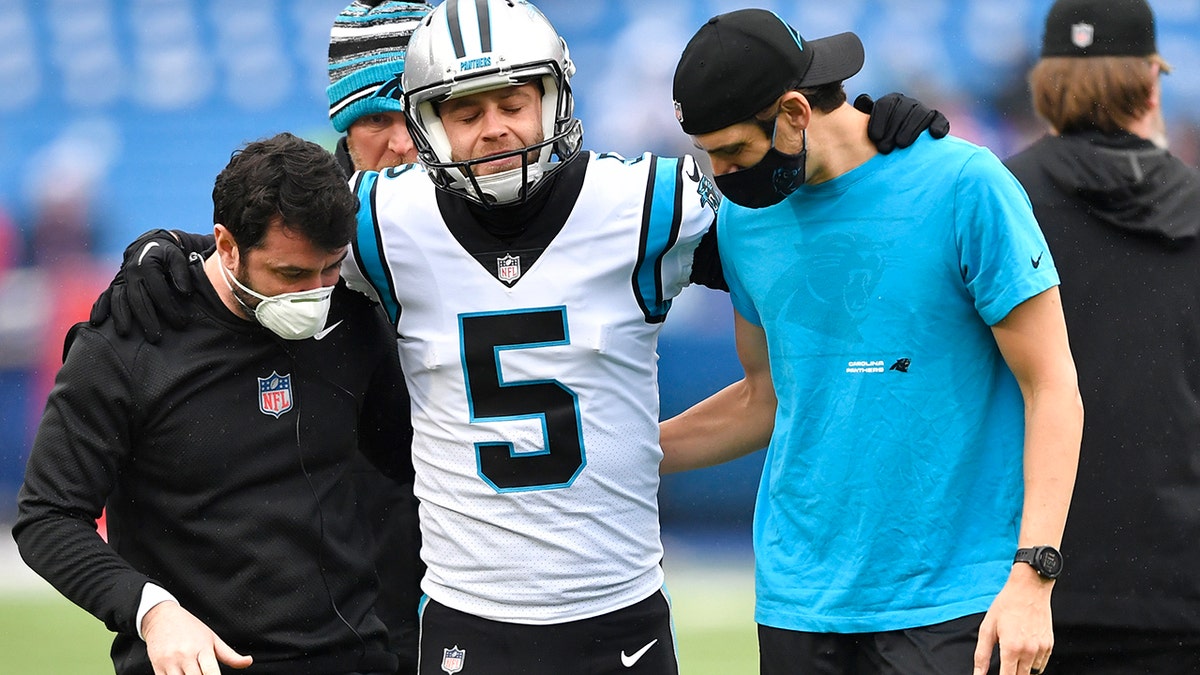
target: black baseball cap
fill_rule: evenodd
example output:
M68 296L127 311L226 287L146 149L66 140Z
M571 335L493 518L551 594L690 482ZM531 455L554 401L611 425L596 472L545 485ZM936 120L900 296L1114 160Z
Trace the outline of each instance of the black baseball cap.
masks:
M1046 20L1041 57L1149 56L1157 53L1154 15L1146 0L1058 0L1051 8Z
M713 17L697 31L684 50L674 74L673 93L676 115L686 134L693 135L709 133L749 119L790 89L840 82L856 74L864 64L864 48L858 36L850 32L814 40L806 40L775 13L760 9L744 9Z

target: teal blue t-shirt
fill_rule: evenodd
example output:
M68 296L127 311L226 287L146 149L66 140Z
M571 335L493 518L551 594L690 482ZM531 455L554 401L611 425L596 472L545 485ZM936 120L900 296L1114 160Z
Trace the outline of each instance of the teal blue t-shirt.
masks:
M779 408L757 499L754 526L758 623L786 629L817 632L871 632L930 625L986 610L1007 577L1016 545L1023 495L1023 399L990 329L1020 303L1058 284L1058 274L1023 189L991 152L956 138L934 140L925 134L910 148L878 156L830 182L805 186L778 206L752 211L724 201L717 223L721 254L736 311L765 331Z

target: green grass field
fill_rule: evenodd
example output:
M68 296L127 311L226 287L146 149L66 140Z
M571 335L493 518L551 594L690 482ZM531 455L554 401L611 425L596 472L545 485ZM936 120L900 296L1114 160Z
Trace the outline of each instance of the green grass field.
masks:
M668 569L668 586L674 606L682 675L734 675L757 672L757 649L752 614L752 571L745 565L706 568L690 565ZM0 673L16 675L103 675L113 673L108 651L111 635L101 623L63 598L47 586L17 591L0 591Z

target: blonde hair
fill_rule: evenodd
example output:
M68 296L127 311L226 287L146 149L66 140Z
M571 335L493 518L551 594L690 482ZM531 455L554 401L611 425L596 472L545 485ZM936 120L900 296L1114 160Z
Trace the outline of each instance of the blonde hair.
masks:
M1059 133L1086 130L1097 130L1110 133L1125 129L1149 110L1149 103L1159 72L1170 72L1170 66L1158 54L1145 57L1047 57L1041 59L1029 74L1029 83L1035 110Z

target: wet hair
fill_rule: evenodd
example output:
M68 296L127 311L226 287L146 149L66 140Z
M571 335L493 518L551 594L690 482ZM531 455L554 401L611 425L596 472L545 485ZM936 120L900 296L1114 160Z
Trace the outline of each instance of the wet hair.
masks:
M249 249L261 246L269 226L277 220L286 228L310 240L314 245L332 251L348 244L355 228L358 200L349 187L344 174L332 155L319 145L285 132L268 139L253 142L234 152L229 163L216 179L213 190L214 222L226 226L240 248Z
M1034 109L1059 133L1094 130L1110 133L1125 129L1148 110L1149 101L1156 79L1154 64L1158 64L1163 72L1169 72L1169 66L1157 54L1146 57L1135 56L1075 57L1044 57L1030 71L1029 83Z

